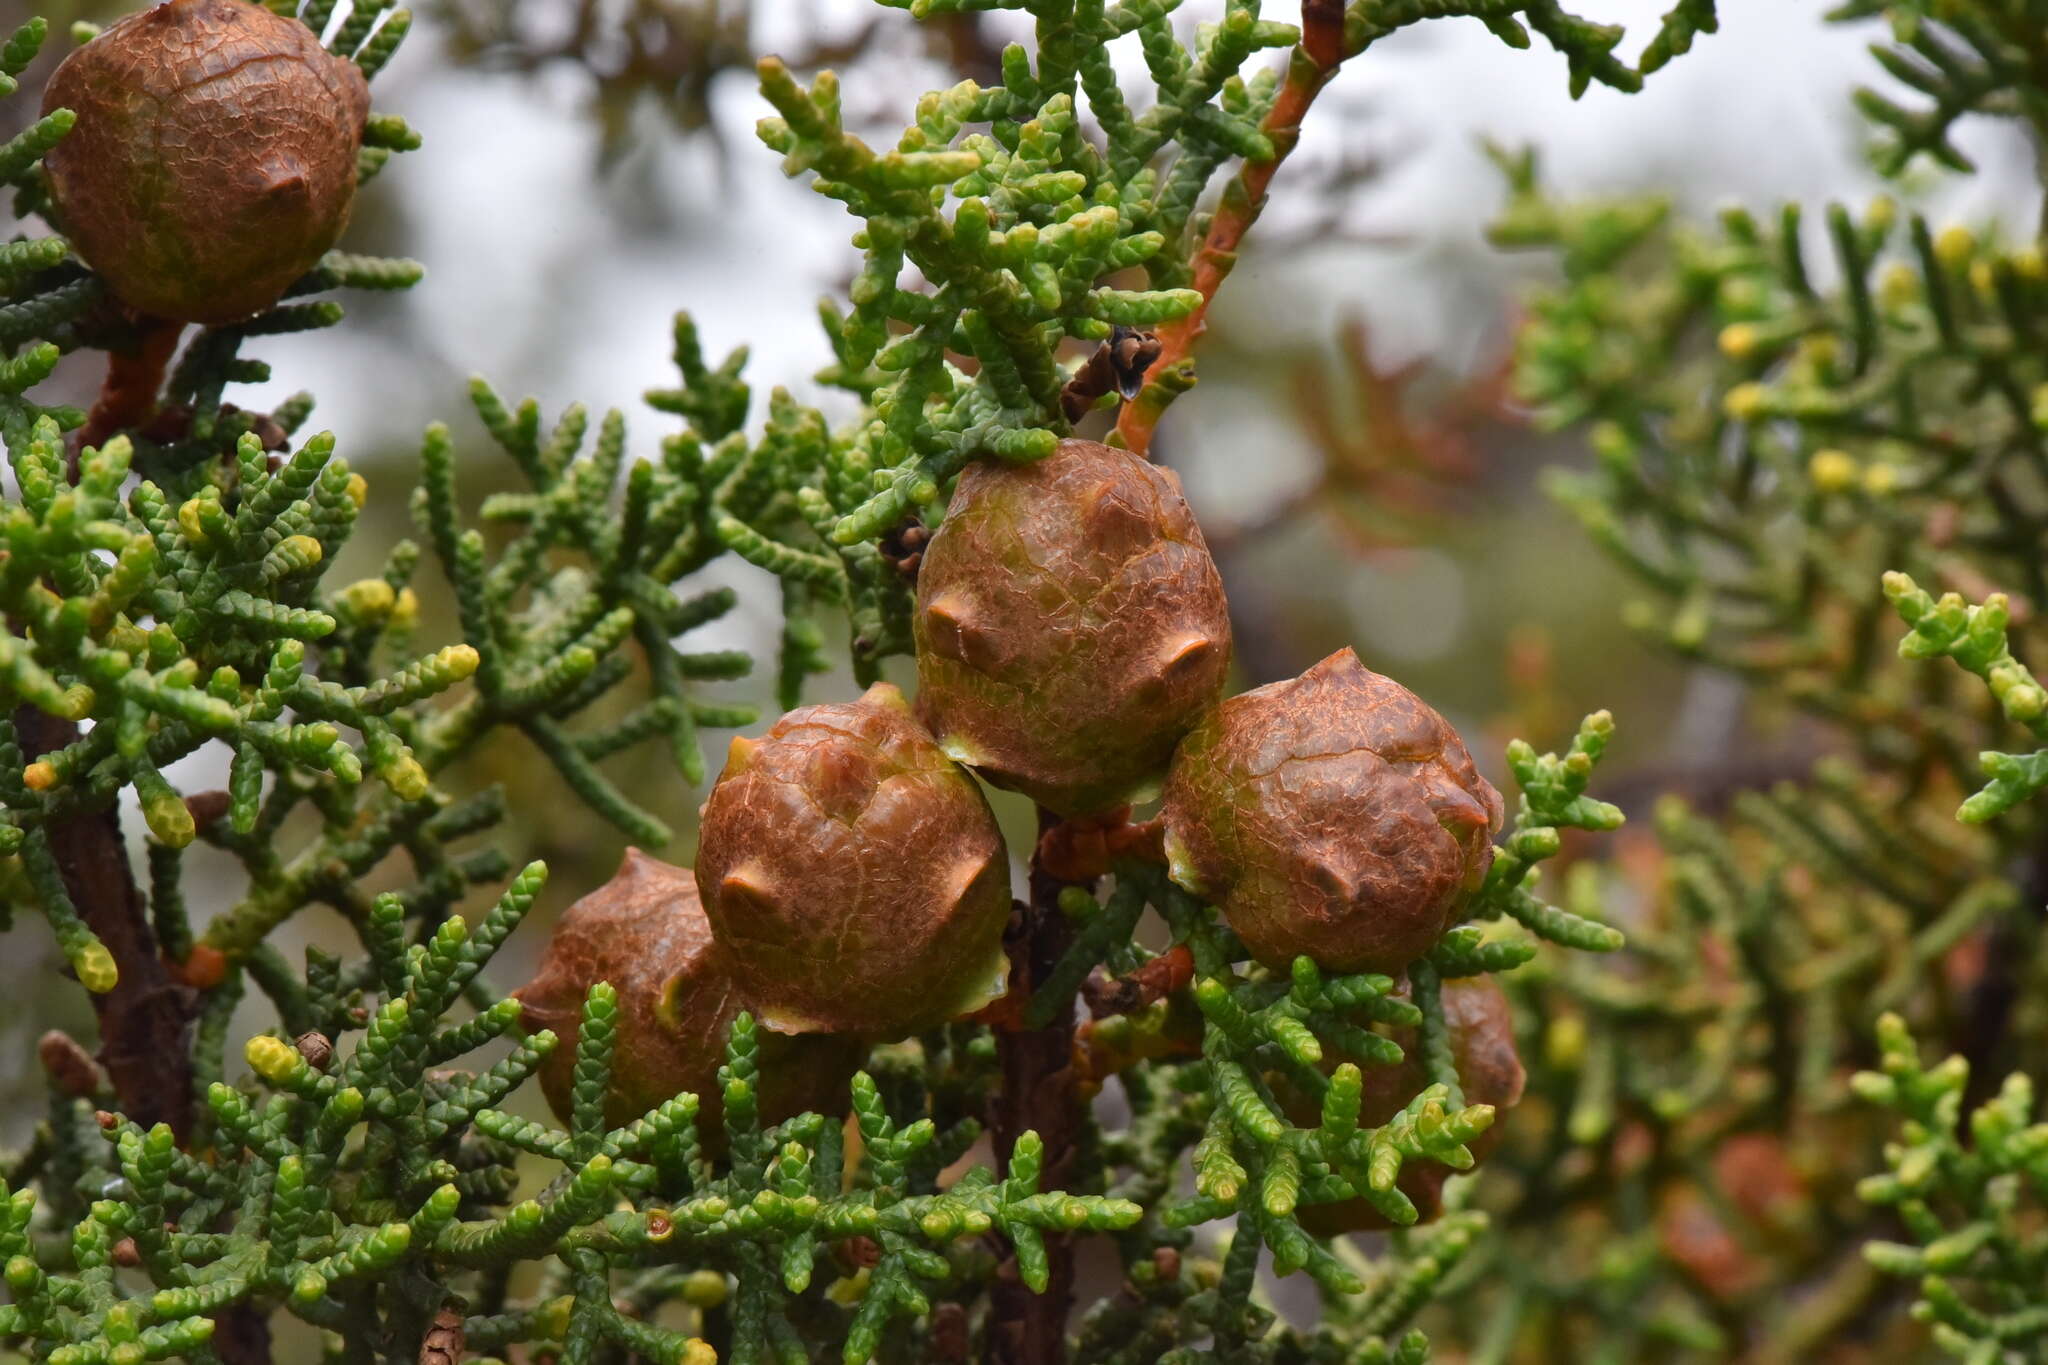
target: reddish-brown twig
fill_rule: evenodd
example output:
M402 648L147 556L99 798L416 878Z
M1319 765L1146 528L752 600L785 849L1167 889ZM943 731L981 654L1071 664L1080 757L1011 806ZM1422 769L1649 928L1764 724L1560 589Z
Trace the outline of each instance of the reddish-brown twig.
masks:
M1242 239L1262 211L1272 177L1299 140L1301 122L1311 104L1345 58L1342 0L1303 0L1301 41L1291 53L1283 83L1260 126L1274 149L1270 159L1245 162L1227 187L1193 263L1192 286L1204 300L1190 315L1159 328L1160 352L1151 373L1164 377L1184 369L1203 330L1209 305L1234 266ZM1119 444L1139 455L1148 452L1154 428L1177 387L1155 381L1122 409L1117 428Z
M183 323L147 317L139 323L137 343L131 351L109 351L107 372L97 399L76 439L77 447L97 447L121 430L141 427L155 411L165 372L183 331Z

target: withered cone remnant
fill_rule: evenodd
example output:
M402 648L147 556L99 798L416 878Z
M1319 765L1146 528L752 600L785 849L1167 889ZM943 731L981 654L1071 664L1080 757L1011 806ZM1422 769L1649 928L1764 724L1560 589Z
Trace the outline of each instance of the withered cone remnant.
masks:
M947 758L892 685L878 683L856 702L810 706L786 714L758 742L738 738L704 809L696 869L706 911L740 984L769 1028L795 1032L822 1030L893 1039L929 1029L978 1008L1001 993L1006 971L1000 938L1011 908L1007 854L991 810L973 779Z
M1017 790L1062 815L1090 814L1154 796L1176 742L1222 694L1231 652L1229 616L1220 578L1173 472L1098 443L1067 439L1045 460L1027 464L979 461L962 474L944 521L923 553L913 620L919 676L918 711L947 753L999 786Z
M43 110L70 109L77 123L44 159L62 231L123 303L147 315L209 325L240 320L271 306L335 244L348 220L370 100L365 78L353 63L328 53L305 25L245 0L170 0L117 21L61 63L46 87Z
M1521 1098L1527 1076L1515 1045L1511 1006L1500 986L1489 976L1444 981L1440 995L1452 1058L1466 1105L1491 1105L1496 1111L1493 1125L1466 1145L1476 1162L1484 1160L1501 1142L1506 1114ZM1346 1060L1361 1064L1363 1083L1359 1123L1369 1128L1386 1124L1431 1083L1413 1029L1402 1029L1391 1036L1405 1051L1404 1061L1393 1066L1363 1063L1357 1058L1325 1056L1327 1070ZM1304 1227L1322 1236L1390 1227L1389 1221L1366 1199L1357 1198L1330 1204L1301 1206L1298 1214ZM1443 1212L1443 1187L1453 1170L1436 1161L1406 1160L1396 1186L1416 1205L1419 1223L1433 1220ZM1318 1124L1321 1107L1282 1082L1275 1085L1292 1120L1305 1127ZM1405 980L1397 994L1410 998Z
M522 1001L525 1028L553 1030L559 1042L539 1071L543 1089L555 1113L566 1118L571 1108L572 1082L582 1010L591 985L607 981L617 993L618 1014L605 1119L615 1126L632 1120L683 1091L700 1096L699 1130L709 1144L721 1142L719 1072L730 1023L748 1005L733 981L700 904L693 874L630 848L612 879L571 905L557 921L535 977L513 993ZM762 1034L762 1117L771 1123L807 1111L842 1114L861 1049L856 1040L828 1035L786 1038Z
M1283 971L1300 955L1331 971L1399 971L1433 947L1486 876L1503 811L1500 795L1478 773L1457 733L1438 713L1406 688L1365 668L1347 647L1297 677L1228 699L1187 737L1176 753L1164 796L1165 847L1175 881L1217 904L1256 958Z

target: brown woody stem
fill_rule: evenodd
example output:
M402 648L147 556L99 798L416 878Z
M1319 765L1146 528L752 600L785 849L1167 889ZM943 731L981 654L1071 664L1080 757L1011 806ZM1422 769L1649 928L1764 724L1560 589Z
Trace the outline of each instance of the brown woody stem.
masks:
M1015 1028L997 1032L1002 1085L995 1102L992 1127L995 1153L1005 1174L1019 1136L1035 1131L1044 1146L1040 1189L1065 1189L1074 1164L1086 1111L1073 1066L1076 1015L1070 999L1044 1028L1030 1030ZM1066 1357L1066 1325L1073 1298L1073 1247L1069 1236L1046 1233L1044 1238L1050 1274L1046 1291L1038 1295L1022 1282L1013 1259L1006 1262L992 1289L992 1314L988 1358L999 1365L1059 1365ZM1072 930L1056 902L1066 882L1053 875L1034 854L1030 875L1030 898L1013 923L1005 945L1011 960L1011 995L1024 1000L1051 971L1072 941ZM1042 808L1038 812L1040 840L1060 822L1057 816Z
M166 1123L183 1145L193 1118L192 1062L188 1034L192 1016L187 991L175 982L158 949L141 890L134 879L121 833L117 807L72 812L50 820L45 827L68 893L77 911L113 956L119 976L111 991L91 996L100 1031L99 1060L126 1116L145 1128ZM211 1345L215 1356L229 1365L270 1365L270 1334L264 1313L243 1303L217 1313ZM33 760L78 738L76 725L23 705L12 716L24 759Z
M107 372L97 399L77 437L77 447L97 447L118 432L143 426L155 411L167 367L184 329L180 322L145 317L139 325L137 345L130 351L109 351Z
M1209 305L1234 266L1241 241L1263 209L1272 177L1298 141L1302 119L1317 95L1344 60L1343 0L1302 0L1302 39L1290 54L1285 79L1259 128L1274 147L1271 159L1245 162L1227 187L1193 263L1192 286L1204 300L1191 314L1157 329L1162 350L1150 370L1165 379L1186 368L1194 346L1205 328ZM1146 454L1159 418L1181 386L1157 381L1146 386L1137 399L1124 405L1117 426L1117 442L1137 455Z
M189 1020L185 995L160 957L141 892L132 874L120 829L118 811L110 805L104 809L72 812L50 820L45 827L69 895L82 918L112 954L119 973L113 990L91 997L101 1032L99 1058L126 1114L145 1128L166 1122L182 1142L191 1124L191 1063L185 1035ZM28 705L14 711L14 723L24 758L30 761L77 739L77 727Z

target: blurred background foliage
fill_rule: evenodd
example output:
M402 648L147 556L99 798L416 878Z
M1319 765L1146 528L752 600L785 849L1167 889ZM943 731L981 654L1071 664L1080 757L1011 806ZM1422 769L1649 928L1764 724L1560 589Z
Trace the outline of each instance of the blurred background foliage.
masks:
M1636 942L1626 963L1520 974L1531 1097L1475 1195L1508 1234L1470 1262L1439 1349L1468 1344L1477 1359L1911 1359L1926 1346L1856 1246L1895 1227L1856 1199L1889 1120L1849 1106L1849 1071L1880 1060L1869 1022L1908 1001L1898 972L1929 970L1963 992L1996 950L1973 920L1932 941L1909 916L1853 971L1756 995L1732 987L1758 959L1757 929L1800 906L1797 951L1816 961L1853 947L1900 901L1950 909L2001 866L2031 895L2028 823L1980 836L1946 822L1967 788L1866 743L1872 729L1687 633L1698 598L1604 556L1580 523L1620 404L1655 405L1652 379L1723 398L1750 375L1726 328L1746 305L1661 337L1656 375L1581 375L1546 395L1514 382L1517 329L1616 233L1643 250L1594 271L1647 309L1729 203L1775 226L1780 200L1800 199L1821 291L1868 265L1824 261L1831 200L1857 225L1922 213L1932 233L1967 225L1960 273L2031 237L2041 212L2030 111L1980 90L1981 120L1915 122L1912 54L1871 62L1888 7L1852 4L1831 26L1819 5L1732 4L1719 34L1629 102L1599 88L1569 104L1554 71L1441 25L1390 41L1320 107L1202 347L1204 382L1163 424L1153 453L1182 472L1231 594L1241 686L1287 677L1346 643L1443 709L1487 764L1511 735L1559 748L1583 712L1606 706L1621 723L1600 792L1633 817L1622 854L1570 874L1570 892L1625 923ZM754 379L831 406L807 376L828 360L811 309L846 257L840 218L751 147L756 53L842 70L849 128L887 121L903 92L991 74L1009 32L971 12L930 21L840 0L425 0L419 31L383 80L427 145L362 196L346 247L416 256L430 274L411 294L356 303L351 327L273 345L280 375L318 375L322 416L372 483L409 484L421 426L455 420L458 447L482 448L461 392L472 369L509 394L624 408L636 447L662 429L638 394L666 382L667 314L690 307L713 355L749 341ZM512 743L470 759L475 781L504 783L512 813L503 841L554 869L537 922L618 865L621 836L579 805L553 799L551 771ZM84 1023L84 1003L47 958L0 963L0 1141L18 1141L41 1105L30 1034ZM1860 854L1833 834L1875 810L1908 871L1869 903L1814 894ZM771 654L779 605L773 579L726 560L717 571L743 603L703 644ZM619 761L615 780L678 831L671 858L693 849L696 796L654 754ZM1867 512L1845 502L1788 535L1847 546ZM1950 668L1919 695L1987 725L1969 679ZM1480 144L1544 148L1546 179L1513 183ZM354 551L366 557L402 530L403 498L379 497ZM129 8L96 0L42 0L53 27ZM1903 628L1888 612L1859 624L1886 670ZM1539 204L1590 200L1609 217L1533 224ZM1787 813L1817 812L1819 850L1788 854ZM1578 470L1577 519L1545 490L1545 469ZM1560 394L1620 385L1606 409L1560 414ZM531 931L508 946L500 974L515 980L544 937ZM1988 1098L2013 1050L1992 1049L1970 1103ZM1755 1037L1795 1055L1763 1057L1764 1090L1744 1082ZM1805 483L1842 476L1793 436ZM1504 254L1485 234L1505 213L1509 237L1551 251ZM753 264L771 254L812 264L765 281ZM767 700L767 678L716 687L733 700ZM305 918L291 931L342 947L344 931ZM1983 595L1961 557L1940 587ZM1620 1L1580 6L1597 18L1637 17ZM489 493L487 463L464 473L466 493ZM843 667L810 695L847 694ZM5 0L0 28L30 12ZM1029 812L999 802L1019 833ZM80 402L98 375L71 375ZM1849 599L1876 601L1875 575Z

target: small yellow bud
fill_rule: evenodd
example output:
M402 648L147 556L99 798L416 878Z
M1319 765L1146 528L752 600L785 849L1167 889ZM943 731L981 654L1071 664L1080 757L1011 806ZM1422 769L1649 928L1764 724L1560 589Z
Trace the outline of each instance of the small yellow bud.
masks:
M22 775L24 784L33 791L47 791L58 782L58 771L52 764L40 760L29 764L24 769Z
M430 782L427 772L410 754L406 754L386 767L380 774L386 785L402 800L415 801L426 795Z
M359 509L367 503L368 483L360 473L351 473L345 485L346 494Z
M1625 462L1634 455L1634 443L1621 425L1612 421L1601 421L1590 428L1589 439L1593 450L1604 460L1611 462Z
M1737 421L1751 421L1762 415L1769 395L1763 385L1753 381L1733 386L1724 396L1723 407L1727 415Z
M1896 223L1897 211L1896 201L1890 195L1878 195L1872 199L1865 211L1865 222L1870 228L1881 231L1887 230Z
M408 587L398 593L396 602L391 611L389 624L394 628L403 629L409 628L416 623L418 614L418 600L413 590Z
M1901 262L1894 262L1883 271L1879 284L1879 297L1887 305L1896 308L1917 298L1919 293L1920 279L1912 268Z
M152 835L160 842L172 848L182 848L190 844L196 833L196 823L186 802L173 791L164 791L143 799L141 805L143 817Z
M1799 347L1800 358L1818 367L1826 367L1832 365L1838 357L1839 346L1835 337L1829 333L1814 333L1802 338Z
M726 1302L729 1294L729 1287L725 1275L720 1272L700 1269L689 1273L682 1282L682 1296L685 1303L698 1308L714 1308Z
M245 1047L245 1059L253 1070L267 1081L276 1084L282 1083L305 1066L304 1058L290 1043L271 1035L260 1035L250 1039Z
M2010 259L2013 271L2024 279L2039 280L2048 275L2048 259L2044 259L2043 253L2037 246L2027 245L2014 252Z
M369 624L381 621L391 613L397 600L397 593L384 579L364 579L348 585L337 595L336 604L347 618L358 623Z
M561 1296L546 1303L535 1312L532 1320L537 1335L557 1339L566 1334L570 1314L574 1301L570 1296Z
M1953 224L1943 229L1935 238L1933 244L1935 257L1944 265L1952 269L1960 267L1974 255L1976 248L1976 237L1970 229L1960 224Z
M319 564L325 554L318 540L311 536L303 534L295 534L282 540L273 552L292 559L307 569Z
M1981 295L1988 297L1994 293L1996 276L1991 263L1980 260L1971 264L1969 271L1969 279L1974 289Z
M177 519L187 539L195 544L202 545L209 542L200 515L201 499L193 498L181 505L177 514Z
M95 938L71 963L80 982L93 994L107 994L118 984L119 971L111 952Z
M870 1269L862 1268L853 1275L840 1278L826 1288L825 1297L832 1302L844 1306L852 1306L857 1304L865 1297L870 1284L871 1274Z
M1545 1042L1545 1054L1552 1065L1566 1069L1576 1067L1583 1057L1587 1040L1586 1026L1583 1018L1576 1014L1565 1013L1554 1017L1546 1031Z
M1852 455L1837 449L1824 449L1816 452L1809 460L1808 474L1814 490L1826 496L1846 492L1858 483L1862 472L1859 463Z
M1885 497L1897 490L1898 484L1898 471L1894 465L1880 463L1871 465L1863 474L1863 490L1872 497Z
M1718 346L1723 355L1734 360L1746 359L1756 351L1760 339L1756 326L1749 323L1734 323L1723 328L1718 335Z

